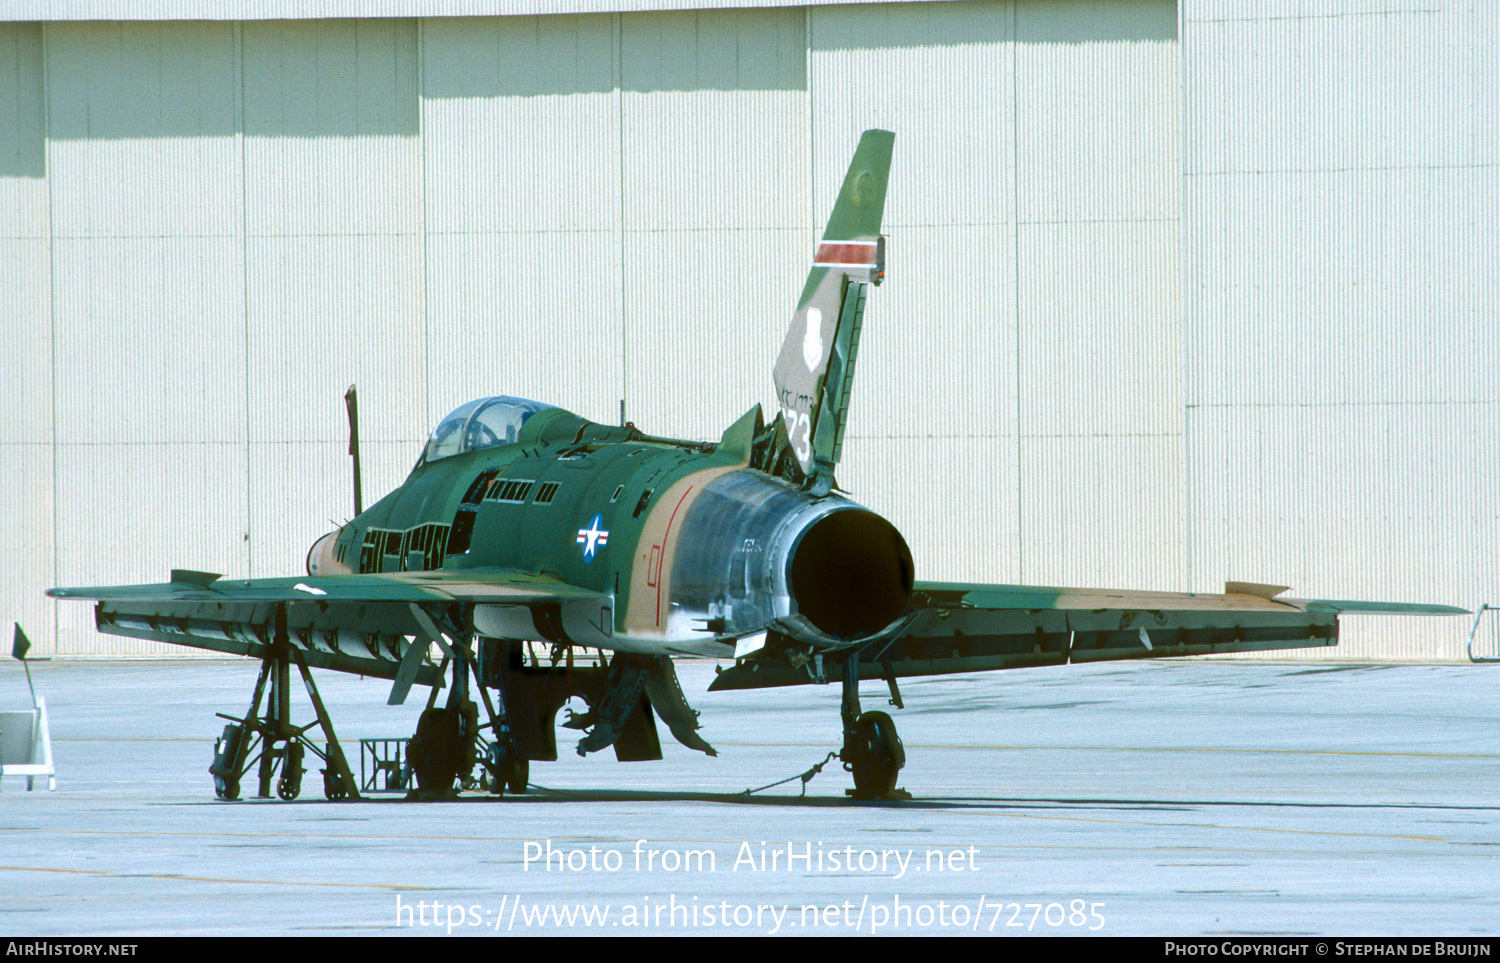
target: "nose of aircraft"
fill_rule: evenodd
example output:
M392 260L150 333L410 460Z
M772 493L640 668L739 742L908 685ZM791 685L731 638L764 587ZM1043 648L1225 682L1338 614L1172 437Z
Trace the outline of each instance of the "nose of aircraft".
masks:
M310 547L306 561L306 571L311 576L319 576L349 574L353 571L349 565L339 560L337 553L337 540L344 529L340 528L321 537Z
M859 507L828 513L803 533L791 559L789 586L795 609L827 635L845 639L870 635L889 625L905 611L913 587L913 563L908 547L897 529L882 517Z

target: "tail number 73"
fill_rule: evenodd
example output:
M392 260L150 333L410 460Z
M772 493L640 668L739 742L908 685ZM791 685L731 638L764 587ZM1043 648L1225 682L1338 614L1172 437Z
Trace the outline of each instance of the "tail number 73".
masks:
M805 464L809 461L811 451L811 430L809 413L784 407L782 411L788 434L789 441L799 460Z

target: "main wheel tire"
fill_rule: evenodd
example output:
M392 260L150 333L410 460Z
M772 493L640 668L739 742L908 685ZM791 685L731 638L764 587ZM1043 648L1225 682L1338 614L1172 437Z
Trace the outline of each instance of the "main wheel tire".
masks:
M490 745L488 759L485 766L484 786L494 795L500 795L507 791L513 794L524 794L527 788L529 777L529 760L516 754L513 747L507 748L504 743L497 742Z
M440 708L433 708L424 711L419 720L416 733L407 745L408 762L415 774L419 790L424 793L446 793L451 791L463 760L464 752L460 715L456 711Z
M855 797L865 799L881 798L895 789L900 770L905 764L904 748L898 736L894 722L887 713L879 711L865 712L856 720L855 731L850 741L850 761L855 787Z
M514 757L509 763L507 770L507 778L506 783L509 790L512 794L524 794L527 790L529 779L529 760L519 757Z

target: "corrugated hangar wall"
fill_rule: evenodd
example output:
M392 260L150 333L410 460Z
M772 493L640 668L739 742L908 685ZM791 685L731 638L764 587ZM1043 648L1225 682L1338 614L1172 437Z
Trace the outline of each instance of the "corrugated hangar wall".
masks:
M1219 118L1255 108L1252 71L1224 80L1218 56L1190 49L1223 22L1155 0L1009 0L475 18L0 24L0 309L15 337L0 364L10 408L0 446L9 510L0 514L0 597L48 651L71 655L154 653L159 647L95 636L88 607L48 603L44 586L162 580L171 566L259 577L300 572L306 546L350 511L341 391L360 383L367 493L397 485L437 417L473 395L505 392L554 402L605 422L619 413L659 433L711 438L755 400L770 401L769 370L832 194L860 129L880 125L899 132L888 223L892 278L873 296L841 482L908 534L921 577L1214 590L1224 577L1290 580L1301 593L1469 602L1469 583L1444 583L1447 546L1413 542L1407 580L1345 550L1401 530L1376 514L1339 528L1370 476L1340 477L1353 452L1316 474L1317 502L1283 502L1296 459L1247 461L1238 437L1281 388L1269 345L1223 350L1219 327L1243 318L1234 232L1271 233L1201 161ZM1494 502L1443 472L1419 439L1391 436L1388 457L1425 463L1436 530L1463 532L1470 553L1452 565L1493 577ZM1454 653L1459 630L1372 622L1341 655ZM1220 39L1250 43L1271 11L1246 8ZM1262 386L1239 410L1208 396L1223 383ZM1471 458L1494 478L1493 434ZM1426 366L1402 377L1433 385L1447 376ZM1291 303L1299 297L1288 278L1263 278ZM1306 305L1263 323L1294 327Z
M1488 0L1304 0L1295 4L1257 0L1197 0L1184 4L1182 38L1186 85L1184 197L1187 309L1184 392L1189 585L1205 589L1234 571L1335 598L1380 597L1474 605L1500 600L1500 327L1500 21L1500 6ZM1385 618L1347 618L1346 634L1379 641L1351 651L1408 659L1460 657L1470 620Z

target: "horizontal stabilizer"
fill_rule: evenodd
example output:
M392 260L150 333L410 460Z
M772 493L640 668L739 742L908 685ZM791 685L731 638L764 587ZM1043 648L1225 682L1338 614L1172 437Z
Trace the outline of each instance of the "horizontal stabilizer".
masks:
M1325 612L1358 614L1409 615L1432 616L1471 614L1469 610L1454 606L1419 603L1400 603L1368 601L1315 599L1293 599L1287 600L1310 612Z

